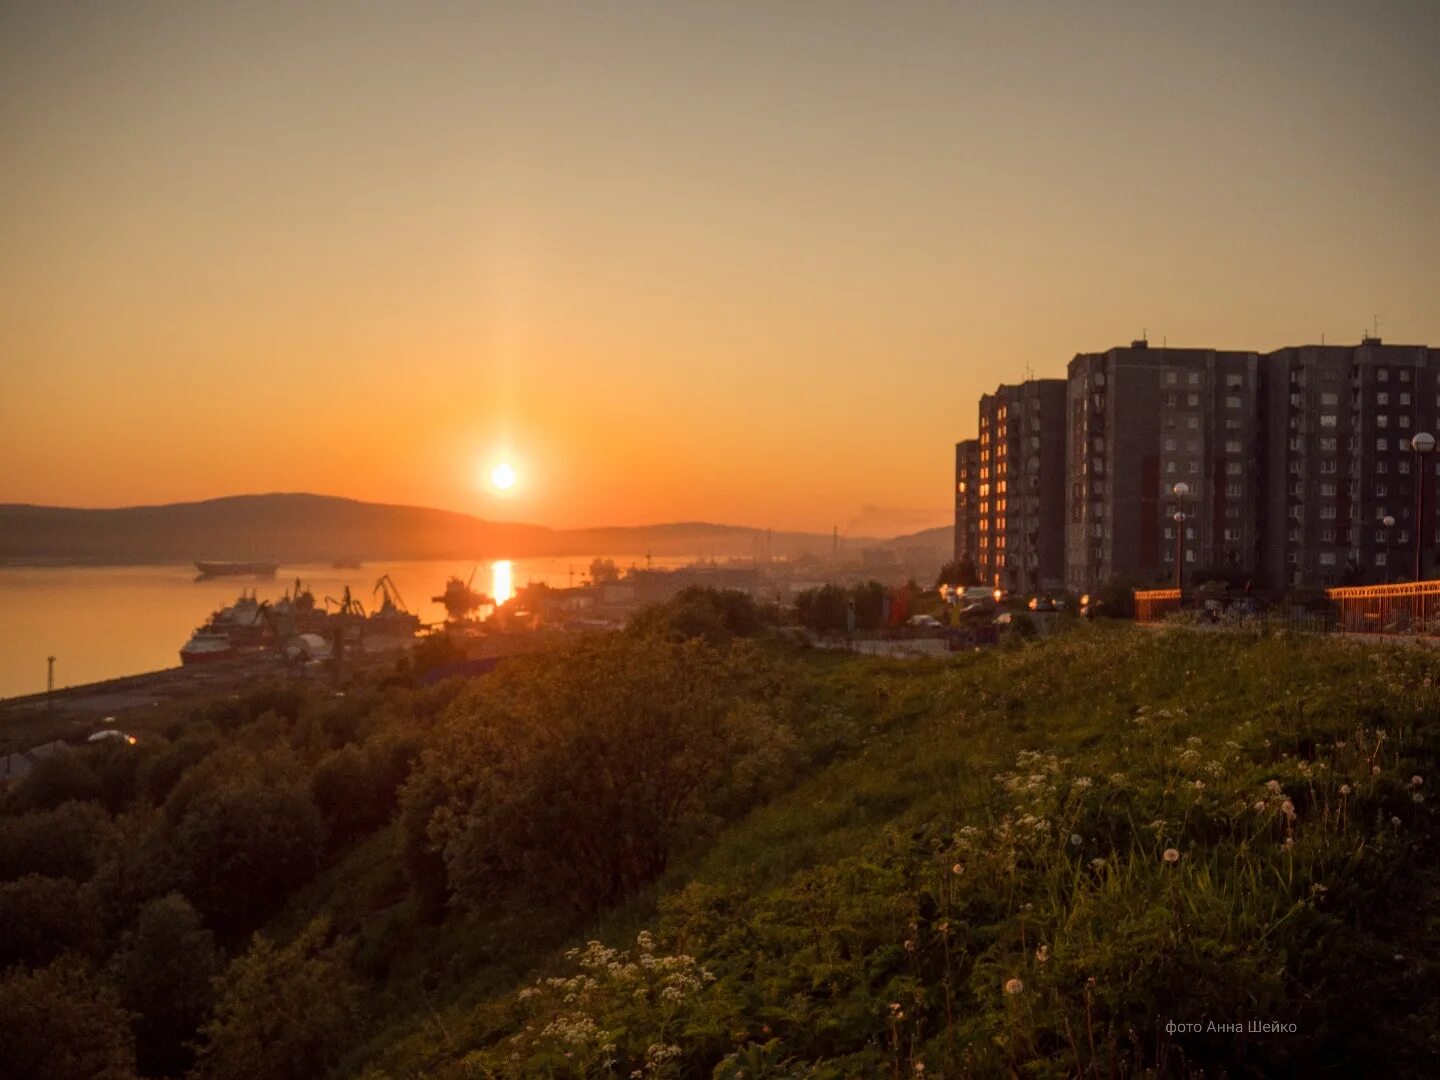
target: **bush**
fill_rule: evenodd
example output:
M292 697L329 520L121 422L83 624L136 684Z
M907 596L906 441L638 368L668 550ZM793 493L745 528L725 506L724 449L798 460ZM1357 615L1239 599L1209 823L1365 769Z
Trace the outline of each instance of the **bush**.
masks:
M136 1076L134 1047L128 1016L120 1006L115 989L91 974L80 960L68 956L34 972L15 968L0 979L0 1076L38 1080L132 1080Z
M278 947L258 934L248 951L233 961L216 983L217 997L214 1018L203 1027L203 1039L194 1076L201 1080L250 1080L256 1076L274 1080L309 1080L326 1075L353 1041L359 995L346 966L348 947L344 942L328 944L329 926L317 919L287 946Z

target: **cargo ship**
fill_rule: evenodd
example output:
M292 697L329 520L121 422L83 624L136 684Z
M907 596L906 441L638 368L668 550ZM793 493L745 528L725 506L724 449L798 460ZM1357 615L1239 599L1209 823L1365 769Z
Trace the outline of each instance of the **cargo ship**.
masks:
M195 560L194 564L202 577L206 578L224 576L245 576L274 578L279 565L273 562L217 561Z

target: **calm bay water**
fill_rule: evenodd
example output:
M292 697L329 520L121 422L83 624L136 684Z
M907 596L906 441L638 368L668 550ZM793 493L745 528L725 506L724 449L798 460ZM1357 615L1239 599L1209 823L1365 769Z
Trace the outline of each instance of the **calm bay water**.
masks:
M277 600L298 576L321 603L327 595L338 599L347 585L368 610L379 603L373 587L382 575L389 574L407 605L427 623L444 620L444 607L431 598L441 595L449 576L474 577L475 590L495 595L508 575L511 589L535 581L561 588L588 575L591 556L480 563L435 561L367 564L358 569L336 569L329 566L282 566L275 579L219 578L197 583L193 566L87 567L0 567L0 698L45 690L47 656L56 656L56 686L61 687L176 666L180 647L213 611L234 601L242 589L254 589L261 600ZM644 565L643 557L613 557L618 566ZM655 559L656 567L678 565L686 560Z

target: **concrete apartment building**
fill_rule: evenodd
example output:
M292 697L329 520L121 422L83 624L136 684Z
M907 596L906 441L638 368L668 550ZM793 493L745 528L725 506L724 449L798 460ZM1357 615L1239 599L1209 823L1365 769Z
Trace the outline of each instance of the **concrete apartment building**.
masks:
M1065 585L1082 594L1116 578L1148 583L1174 579L1177 552L1186 571L1221 569L1248 580L1256 574L1260 561L1260 364L1257 352L1155 347L1137 340L1128 347L1075 356L1068 367L1066 468ZM1190 488L1182 504L1177 502L1172 489L1181 481ZM1172 515L1179 509L1186 514L1181 537Z
M955 479L955 507L954 558L957 562L967 558L978 567L977 537L978 511L979 439L967 439L956 444Z
M975 513L976 567L982 582L1018 592L1060 589L1064 581L1064 519L1066 380L1042 379L1002 387L980 398Z
M1440 417L1440 351L1423 346L1385 345L1378 338L1366 338L1357 346L1301 346L1276 350L1263 359L1264 402L1261 422L1266 444L1263 564L1265 583L1273 589L1303 585L1366 584L1413 579L1416 538L1424 538L1424 577L1434 572L1437 453L1422 461L1411 448L1410 438L1421 430L1435 435ZM1416 529L1417 479L1425 482L1425 520Z

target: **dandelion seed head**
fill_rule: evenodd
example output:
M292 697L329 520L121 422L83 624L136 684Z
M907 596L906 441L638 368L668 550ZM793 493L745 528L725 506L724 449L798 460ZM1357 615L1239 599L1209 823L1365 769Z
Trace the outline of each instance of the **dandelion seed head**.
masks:
M1004 992L1008 995L1013 996L1018 995L1024 991L1024 985L1022 980L1017 977L1012 977L1005 982L1004 987Z
M1168 863L1176 863L1180 858L1180 852L1174 848L1167 848L1163 854L1164 861Z

